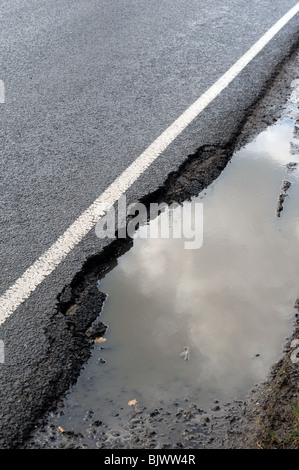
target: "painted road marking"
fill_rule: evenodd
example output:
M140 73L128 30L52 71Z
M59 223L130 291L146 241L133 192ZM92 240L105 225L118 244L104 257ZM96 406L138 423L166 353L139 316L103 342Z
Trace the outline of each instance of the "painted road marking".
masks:
M3 80L0 80L0 103L5 103L5 86Z
M192 121L222 92L271 40L299 11L299 2L291 9L260 38L250 49L175 121L103 192L68 228L49 249L40 256L8 290L0 298L0 325L14 312L57 267L94 226L97 222L118 200L138 178Z

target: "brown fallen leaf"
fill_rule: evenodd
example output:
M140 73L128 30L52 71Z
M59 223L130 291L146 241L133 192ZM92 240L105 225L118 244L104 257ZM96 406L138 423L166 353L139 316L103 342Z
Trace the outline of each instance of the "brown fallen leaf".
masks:
M129 401L128 404L130 406L137 404L137 400L135 399L133 399Z
M107 341L107 339L103 337L98 337L100 338L95 338L95 340L94 341L98 343L102 343Z

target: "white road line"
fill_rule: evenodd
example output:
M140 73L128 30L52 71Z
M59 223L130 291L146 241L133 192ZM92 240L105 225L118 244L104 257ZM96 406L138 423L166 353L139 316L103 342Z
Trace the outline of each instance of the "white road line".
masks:
M293 7L257 41L248 51L175 121L92 203L88 209L83 212L46 252L39 257L9 289L0 297L0 325L15 311L20 304L24 302L45 279L49 275L53 272L72 250L96 224L96 223L119 198L157 158L180 133L224 90L250 62L269 42L299 11L299 2Z
M0 80L0 103L5 103L5 86L3 80Z

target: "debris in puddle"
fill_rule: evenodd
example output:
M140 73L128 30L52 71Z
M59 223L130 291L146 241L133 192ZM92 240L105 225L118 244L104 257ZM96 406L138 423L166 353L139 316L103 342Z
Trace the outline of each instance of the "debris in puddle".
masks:
M190 349L188 347L184 347L182 353L181 351L181 356L183 357L185 361L189 360L190 356Z
M94 341L97 343L102 343L107 341L107 339L102 337L98 337L97 339L96 337Z
M283 209L283 206L284 200L287 196L287 194L281 193L278 198L278 200L276 214L277 217L280 217L280 213Z
M98 359L98 363L105 363L108 361L104 360L106 359L100 358Z
M219 405L215 405L210 409L213 411L220 411L220 409L221 409Z
M293 155L297 155L299 152L299 144L297 143L292 142L290 143L291 149L291 154Z
M128 404L130 406L136 405L137 404L137 400L135 399L133 399L129 401Z
M290 187L291 186L291 182L286 180L284 180L282 186L282 191L286 192Z
M291 171L295 170L298 166L298 163L296 162L290 162L286 165L288 170Z
M282 185L281 192L278 198L276 213L276 217L280 217L280 214L283 209L283 206L285 198L288 196L287 191L290 187L292 182L285 180L282 183Z

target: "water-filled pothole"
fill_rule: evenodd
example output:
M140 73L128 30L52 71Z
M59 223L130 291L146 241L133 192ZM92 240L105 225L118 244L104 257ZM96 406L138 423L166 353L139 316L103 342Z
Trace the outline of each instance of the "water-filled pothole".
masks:
M243 399L254 385L265 379L271 367L280 356L286 338L291 332L294 315L294 303L298 295L299 261L298 243L299 229L299 170L296 165L299 160L294 151L297 141L294 137L294 119L285 119L270 127L244 148L235 153L230 163L216 181L192 201L204 203L203 245L197 250L185 250L184 239L135 238L133 247L119 258L116 266L100 280L100 289L108 295L101 319L109 326L104 343L95 343L93 354L75 386L65 401L64 412L58 421L61 427L80 429L87 410L91 410L108 425L130 412L129 401L135 399L142 407L157 408L171 402L187 398L195 401L202 407L210 407L215 400ZM279 194L285 194L282 213L276 213ZM186 345L190 351L189 361L184 360L181 353Z

